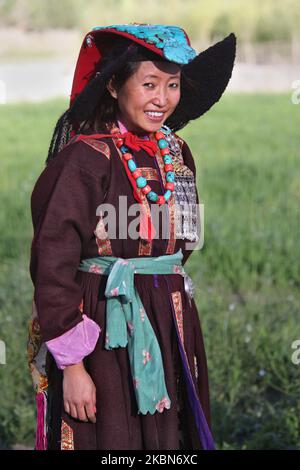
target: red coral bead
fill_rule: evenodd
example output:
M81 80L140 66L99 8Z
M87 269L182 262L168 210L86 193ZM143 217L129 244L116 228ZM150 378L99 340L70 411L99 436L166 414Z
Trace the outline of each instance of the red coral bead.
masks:
M125 160L126 161L130 160L132 158L132 154L127 152L126 151L123 155L123 157Z
M159 131L155 133L155 136L157 140L164 139L165 139L165 136L163 132Z
M174 187L175 187L174 183L170 182L167 182L165 186L166 189L169 190L174 191Z
M147 185L141 189L142 193L146 195L147 194L151 191L151 187L148 185Z
M162 156L167 155L171 152L170 151L169 148L165 147L167 148L160 149L161 154Z
M124 140L123 142L123 139L118 139L116 142L117 147L120 148L123 144Z
M142 171L140 169L136 169L132 174L135 179L136 179L141 176L142 176Z
M173 171L173 165L171 164L168 164L164 165L165 172Z
M166 201L164 197L165 196L160 195L159 197L158 195L157 204L160 205L161 205L165 203Z

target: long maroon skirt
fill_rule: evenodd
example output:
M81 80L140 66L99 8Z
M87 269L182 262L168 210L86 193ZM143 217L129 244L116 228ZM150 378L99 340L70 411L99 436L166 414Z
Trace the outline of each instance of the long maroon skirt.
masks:
M110 350L105 350L105 309L106 303L104 294L106 277L80 271L79 276L83 291L84 312L100 325L101 331L97 345L92 354L85 358L85 366L96 387L97 423L87 423L74 419L64 411L62 386L63 374L57 367L51 355L47 352L47 373L49 382L48 397L48 449L81 450L95 449L100 450L156 450L201 449L201 443L188 397L186 380L180 355L174 315L180 332L192 378L207 422L210 427L209 391L206 358L199 318L194 301L190 304L184 291L183 278L179 275L158 275L155 280L153 275L135 275L135 284L159 343L162 355L167 389L171 402L171 408L160 413L142 415L137 413L137 406L135 398L127 348L121 348Z

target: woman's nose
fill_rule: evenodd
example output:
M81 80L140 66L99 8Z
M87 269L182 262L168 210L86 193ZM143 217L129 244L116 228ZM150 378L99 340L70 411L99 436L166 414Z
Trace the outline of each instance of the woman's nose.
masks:
M161 107L165 106L168 100L168 98L167 93L163 90L159 91L158 91L154 99L153 100L154 104Z

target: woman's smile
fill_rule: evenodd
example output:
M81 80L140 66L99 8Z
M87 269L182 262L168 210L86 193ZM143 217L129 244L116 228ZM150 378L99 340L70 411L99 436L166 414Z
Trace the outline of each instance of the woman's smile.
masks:
M164 114L163 112L151 111L145 111L146 116L148 117L150 121L159 122L161 122L164 118Z

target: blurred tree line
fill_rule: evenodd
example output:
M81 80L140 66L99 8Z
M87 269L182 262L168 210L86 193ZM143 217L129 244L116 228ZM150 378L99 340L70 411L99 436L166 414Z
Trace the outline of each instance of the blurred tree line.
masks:
M178 0L168 0L163 3L159 0L88 0L25 0L0 0L0 27L15 27L28 31L39 31L50 28L76 29L84 31L95 25L136 22L175 24L179 24L187 30L194 41L208 41L222 37L233 30L242 42L264 42L276 40L285 41L298 40L300 35L300 15L299 0L253 0L249 1L241 0Z

